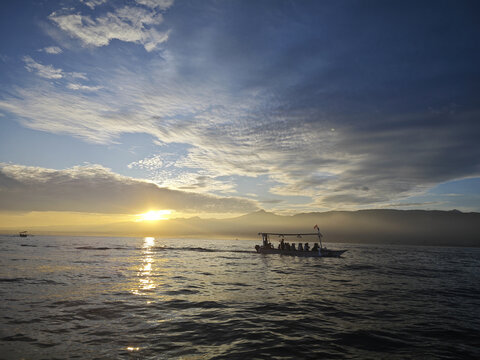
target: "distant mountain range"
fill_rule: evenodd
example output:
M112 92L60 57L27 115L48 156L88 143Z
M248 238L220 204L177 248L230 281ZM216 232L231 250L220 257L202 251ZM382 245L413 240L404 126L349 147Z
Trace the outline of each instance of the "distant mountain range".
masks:
M259 239L258 232L314 232L313 226L319 226L326 243L332 242L395 244L462 246L480 246L480 213L463 213L459 211L387 210L335 211L326 212L304 213L291 216L276 215L263 210L238 217L226 219L204 219L197 217L176 219L154 222L125 222L92 227L64 227L32 228L28 231L35 233L128 236L189 237L201 238L248 239Z

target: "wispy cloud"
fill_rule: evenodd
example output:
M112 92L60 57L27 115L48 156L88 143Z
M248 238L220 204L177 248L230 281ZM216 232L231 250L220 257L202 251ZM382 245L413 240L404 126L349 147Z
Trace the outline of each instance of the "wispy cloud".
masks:
M66 73L74 79L77 79L88 80L88 78L85 73L73 72L69 73Z
M479 174L480 138L479 108L472 82L479 70L472 60L470 41L443 41L441 37L431 37L421 14L429 13L424 7L415 14L399 5L398 13L379 5L379 19L388 19L390 33L368 12L353 13L351 7L341 4L325 5L320 2L309 2L272 9L272 4L260 3L253 14L251 6L244 2L210 3L208 7L193 1L176 12L164 10L173 4L169 1L139 0L115 9L105 2L93 16L71 11L53 12L49 19L63 31L92 47L106 46L114 39L141 44L147 51L163 47L157 55L119 52L119 61L86 74L83 65L78 73L97 82L92 85L69 79L69 92L46 81L14 90L0 100L0 108L10 113L29 128L74 136L90 142L105 144L116 142L125 132L150 134L159 146L158 152L131 163L130 168L150 171L151 178L165 186L203 191L235 191L231 177L268 178L270 194L258 194L260 199L305 195L311 199L310 205L282 203L278 206L324 208L372 206L396 202L441 182ZM68 75L64 71L25 58L26 67L47 79ZM181 144L185 150L168 159L163 151L170 144ZM458 33L469 34L473 26L461 21L457 13ZM422 40L412 42L405 32L417 33ZM437 14L432 24L442 24L445 19ZM172 36L163 28L167 22ZM331 13L344 19L340 23ZM426 52L424 57L411 56ZM72 61L68 69L76 69ZM357 34L358 27L365 31Z
M57 170L16 165L3 165L0 169L0 210L7 211L70 211L119 214L140 213L150 209L169 209L183 212L224 213L241 213L257 210L257 205L254 201L231 197L219 197L162 188L150 182L134 179L116 174L110 170L98 165L80 166L62 170Z
M234 175L252 177L267 175L274 183L270 190L272 194L284 196L307 196L315 200L310 205L315 208L345 208L359 206L370 206L411 196L437 183L474 173L479 154L464 140L473 136L470 120L475 117L474 113L455 114L456 126L452 129L449 123L429 125L431 116L451 116L447 113L432 115L428 113L407 114L401 119L396 116L383 118L376 129L373 123L366 129L337 122L335 132L328 121L310 121L312 116L322 116L309 110L279 111L282 106L268 95L269 89L231 94L214 82L188 83L170 69L175 65L165 61L152 64L142 72L122 71L110 73L108 80L100 80L107 92L99 92L95 97L65 93L47 83L40 88L19 89L15 97L0 101L0 107L20 117L24 125L37 130L67 134L95 143L112 143L123 133L149 133L164 144L177 143L189 145L185 153L167 161L162 156L150 157L130 165L151 171L151 179L167 187L208 192L217 190L227 192L235 191L235 185L227 178ZM393 131L380 125L390 121L402 124L401 130ZM430 135L427 141L417 127L425 125ZM89 91L70 84L71 89ZM146 78L162 79L159 83ZM454 151L462 147L470 151Z
M100 5L104 4L109 0L79 0L91 9L93 10L96 7Z
M69 83L66 87L72 90L89 91L97 91L102 89L104 87L100 86L90 86L73 83Z
M25 68L30 72L35 72L39 76L48 79L60 79L64 77L64 73L62 69L55 68L51 65L43 65L35 61L32 57L28 56L23 56L23 60L25 64Z
M94 18L87 15L75 14L62 14L55 12L49 16L50 20L59 26L59 28L66 32L71 36L79 39L86 45L97 47L108 45L112 39L116 39L127 42L132 42L142 44L147 51L152 51L160 44L168 40L169 31L158 31L155 27L163 22L163 14L154 8L165 9L161 4L165 5L167 2L154 2L159 5L148 9L137 7L130 7L126 6L107 13Z
M174 0L136 0L136 3L139 4L144 5L153 9L154 9L158 8L163 10L168 8L172 6L174 2Z
M46 47L42 49L38 50L50 54L61 54L63 51L60 47L56 46L49 46L51 47Z
M30 56L25 56L21 59L25 62L25 68L30 72L32 72L41 77L47 79L75 79L88 80L86 74L77 72L66 72L62 69L56 68L52 65L44 65L36 61Z
M140 122L124 113L112 103L102 103L101 98L93 99L81 92L76 93L60 91L51 85L43 85L42 87L19 90L17 94L19 98L0 102L0 109L16 114L24 126L32 129L60 134L69 134L87 141L97 143L112 143L116 137L123 133L146 132L146 128L152 129L152 125Z

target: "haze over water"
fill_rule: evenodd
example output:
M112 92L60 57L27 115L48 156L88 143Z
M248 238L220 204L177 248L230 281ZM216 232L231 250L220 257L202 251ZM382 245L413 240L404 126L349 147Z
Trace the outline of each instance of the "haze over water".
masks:
M168 359L223 359L414 358L480 358L477 335L480 331L480 273L480 248L414 247L334 244L330 248L349 249L342 258L301 258L253 253L253 241L190 240L142 238L32 237L24 239L2 236L0 242L0 355L4 359L82 358L122 359L135 358Z

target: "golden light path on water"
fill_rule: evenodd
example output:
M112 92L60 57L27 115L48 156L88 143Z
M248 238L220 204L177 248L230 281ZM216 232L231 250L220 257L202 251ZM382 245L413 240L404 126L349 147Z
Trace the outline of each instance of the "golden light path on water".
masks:
M142 247L142 262L138 270L137 274L139 283L137 287L132 289L131 292L132 293L139 296L146 295L146 291L147 292L151 291L156 288L156 284L152 277L153 273L153 265L154 261L153 254L153 248L155 245L155 237L145 237ZM129 346L125 349L130 352L135 352L140 350L140 347L136 346ZM147 301L147 305L151 303L151 301Z
M144 295L144 292L155 289L156 285L152 277L152 271L154 259L153 258L153 248L155 244L155 237L145 237L144 242L142 248L142 263L137 275L139 279L139 287L135 289L132 289L132 293L136 295Z

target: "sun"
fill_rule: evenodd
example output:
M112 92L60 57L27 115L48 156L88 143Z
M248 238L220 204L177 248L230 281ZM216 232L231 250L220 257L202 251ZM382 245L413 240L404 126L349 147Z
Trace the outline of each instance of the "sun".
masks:
M152 210L145 213L136 215L136 220L137 222L144 221L150 221L167 220L169 219L168 215L169 215L173 212L170 210Z

